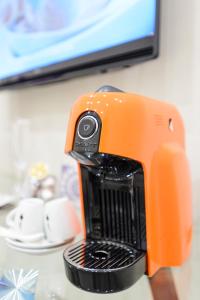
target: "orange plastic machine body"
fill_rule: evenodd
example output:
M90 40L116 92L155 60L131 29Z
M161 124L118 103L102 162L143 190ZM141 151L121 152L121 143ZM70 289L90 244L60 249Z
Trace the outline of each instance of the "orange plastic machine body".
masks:
M179 266L184 262L190 253L192 234L191 190L190 174L185 151L184 128L182 120L179 114L174 106L160 101L150 99L139 95L114 92L104 93L95 93L86 95L78 99L73 106L69 120L65 151L67 153L72 151L75 128L80 115L87 111L94 111L100 116L102 123L99 152L121 156L133 159L141 163L144 171L145 193L146 228L147 248L147 275L152 276L160 267ZM83 221L84 223L84 211L82 202ZM82 192L81 184L80 180L80 187Z

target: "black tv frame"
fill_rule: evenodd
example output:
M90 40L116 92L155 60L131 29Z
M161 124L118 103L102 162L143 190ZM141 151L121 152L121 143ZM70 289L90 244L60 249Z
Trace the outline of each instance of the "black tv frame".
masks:
M97 73L103 73L115 68L121 68L126 67L158 57L159 53L159 39L160 17L160 0L156 0L156 16L155 33L154 35L116 46L103 50L89 54L73 59L59 63L52 64L48 66L35 69L34 70L19 74L0 80L0 89L6 89L26 87L36 85L41 85L70 79L79 76Z

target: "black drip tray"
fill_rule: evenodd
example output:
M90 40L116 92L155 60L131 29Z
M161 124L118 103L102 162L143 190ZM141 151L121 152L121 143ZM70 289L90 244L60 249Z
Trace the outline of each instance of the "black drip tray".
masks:
M87 241L83 240L66 249L64 252L64 258L67 277L72 283L78 287L88 291L100 293L108 293L121 291L133 285L146 271L146 263L145 252L136 250L129 246L113 242L105 241L89 240Z

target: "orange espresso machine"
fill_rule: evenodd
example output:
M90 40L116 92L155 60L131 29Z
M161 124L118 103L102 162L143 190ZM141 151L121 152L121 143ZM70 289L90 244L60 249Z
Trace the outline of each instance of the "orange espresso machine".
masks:
M73 106L69 121L65 152L70 154L78 161L81 198L82 215L84 234L84 239L65 250L64 255L66 274L69 280L75 285L87 291L102 293L118 292L132 286L144 273L151 277L161 267L179 266L186 260L190 253L192 234L191 185L189 169L185 151L185 140L183 122L176 108L172 105L133 94L129 94L109 86L104 86L94 93L81 97Z

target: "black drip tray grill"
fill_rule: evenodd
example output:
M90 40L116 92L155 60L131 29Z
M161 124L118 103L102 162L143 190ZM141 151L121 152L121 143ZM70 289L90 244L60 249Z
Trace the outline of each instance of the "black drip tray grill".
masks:
M108 270L112 269L113 270L127 266L133 263L137 255L136 251L133 250L127 247L122 245L104 241L83 241L78 244L75 248L73 247L67 251L67 258L70 263L78 267L90 269L94 270L103 269Z
M87 291L103 293L115 292L120 291L132 285L141 275L145 273L145 253L137 250L129 246L109 241L88 240L88 241L82 240L84 241L79 242L64 251L64 257L67 276L73 284Z

